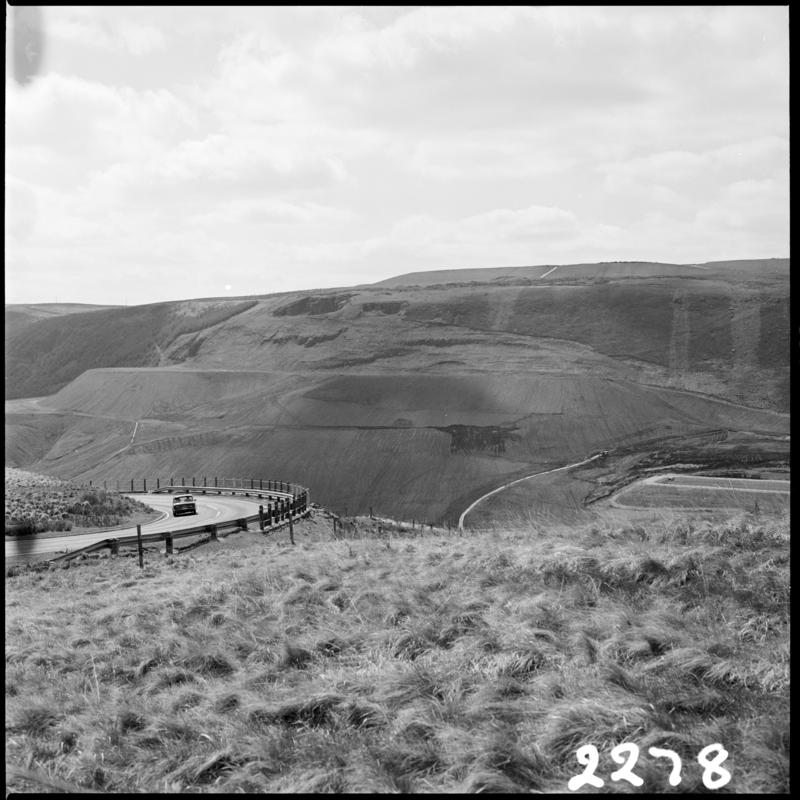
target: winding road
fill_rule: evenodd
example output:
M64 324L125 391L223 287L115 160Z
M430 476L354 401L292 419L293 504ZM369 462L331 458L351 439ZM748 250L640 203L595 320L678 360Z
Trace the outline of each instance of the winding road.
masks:
M471 511L481 502L487 498L503 490L523 481L529 480L540 475L549 474L574 468L590 462L602 456L604 453L598 453L584 460L553 469L535 473L504 484L497 488L483 495L473 502L459 517L458 526L459 530L463 530L465 517Z
M164 514L161 518L142 526L142 533L147 534L181 530L205 524L217 524L237 519L257 513L258 504L266 501L242 496L192 495L196 498L197 515L174 518L171 513L172 495L163 493L136 494L136 499ZM136 526L63 536L31 537L12 539L7 537L5 544L5 557L7 561L23 560L31 556L79 549L104 539L136 535Z

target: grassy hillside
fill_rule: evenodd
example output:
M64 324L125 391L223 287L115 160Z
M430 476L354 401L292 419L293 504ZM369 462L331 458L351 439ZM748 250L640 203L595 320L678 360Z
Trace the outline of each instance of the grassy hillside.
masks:
M51 531L65 531L120 526L124 524L149 522L158 517L158 513L133 498L111 491L83 486L22 470L6 467L4 488L5 520L5 534L17 536Z
M315 500L340 512L366 513L370 507L396 518L454 522L471 500L507 479L579 460L601 449L643 447L654 438L688 436L711 429L757 429L779 435L786 431L787 419L774 413L740 408L706 398L645 388L632 383L578 375L327 375L162 369L87 371L54 396L38 402L38 413L7 412L7 429L18 434L8 438L7 460L20 451L23 431L56 424L68 411L81 411L31 466L48 473L98 481L144 476L234 474L291 480L310 487Z
M7 342L7 397L6 410L6 464L61 476L100 479L187 472L274 476L308 485L318 500L340 511L373 507L398 518L451 519L479 495L507 479L581 459L599 450L641 446L654 439L680 438L721 429L775 436L788 435L789 381L788 261L687 266L638 263L560 266L543 279L514 269L493 280L478 271L473 280L419 287L373 286L289 293L255 298L166 303L41 320Z
M216 301L204 304L201 300L182 303L164 303L69 314L44 318L21 327L6 331L6 398L31 397L51 394L88 369L107 366L138 366L159 365L161 348L168 346L180 335L194 333L216 324L252 306L255 301L235 302Z
M7 788L30 792L47 786L115 792L520 791L566 792L568 780L584 771L575 756L580 745L596 745L604 791L631 792L630 784L611 781L611 747L626 740L641 748L634 771L645 782L638 792L668 792L669 763L648 754L649 746L672 749L682 760L680 791L704 791L697 753L714 742L725 748L731 781L718 791L768 793L789 791L789 522L758 524L740 518L712 528L676 521L663 526L483 534L458 537L397 535L330 541L328 522L320 517L297 527L295 548L254 533L238 535L183 557L149 556L143 572L133 558L102 559L64 570L26 572L6 579L6 734Z
M38 304L5 304L5 333L6 341L13 334L32 323L45 319L49 319L64 315L112 309L122 307L116 306L97 305L77 303L42 303Z

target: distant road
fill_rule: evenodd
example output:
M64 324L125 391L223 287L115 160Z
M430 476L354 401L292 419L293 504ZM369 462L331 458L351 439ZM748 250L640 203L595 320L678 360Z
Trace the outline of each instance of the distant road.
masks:
M535 473L502 485L499 487L481 496L475 501L461 514L458 524L458 529L463 530L465 517L471 511L481 502L487 498L509 487L521 482L535 477L539 475L549 474L573 468L590 462L600 457L603 453L598 453L588 458L578 462L553 469Z
M254 514L254 505L264 501L236 496L213 496L195 495L197 515L173 518L171 511L172 496L168 494L137 494L135 498L158 511L163 512L167 515L161 519L142 525L142 533L156 533L191 528L204 524L218 524ZM29 556L50 553L54 554L68 550L76 550L105 539L136 535L136 526L126 528L55 537L40 538L35 536L13 540L5 539L5 556L7 560L22 560Z

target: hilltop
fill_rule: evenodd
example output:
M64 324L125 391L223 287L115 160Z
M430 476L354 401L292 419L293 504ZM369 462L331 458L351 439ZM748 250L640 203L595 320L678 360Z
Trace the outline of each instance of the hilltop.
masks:
M243 298L194 300L71 314L29 323L6 342L6 463L54 475L96 480L181 473L253 475L291 480L310 487L314 499L341 512L365 513L370 506L398 519L451 522L472 499L504 481L605 450L620 454L664 450L709 433L717 436L711 461L734 464L741 454L736 436L749 435L747 454L753 464L788 460L789 360L789 261L777 259L688 265L629 263L464 270L403 276L374 285Z

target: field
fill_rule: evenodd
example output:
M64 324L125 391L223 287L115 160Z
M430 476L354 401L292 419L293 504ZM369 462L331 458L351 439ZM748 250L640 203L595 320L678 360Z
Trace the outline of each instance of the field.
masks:
M567 780L583 771L574 754L585 743L598 747L604 791L631 792L628 783L610 781L612 747L626 740L642 748L634 772L644 780L643 792L668 792L669 763L647 754L650 746L672 749L682 760L680 791L704 791L698 751L716 742L728 750L729 792L786 792L789 779L789 521L759 524L742 517L714 527L675 520L665 526L550 530L546 535L527 532L456 535L386 532L367 537L350 523L344 540L330 541L329 521L321 516L296 526L297 547L248 532L178 557L149 556L142 572L133 558L100 559L67 569L33 570L6 579L6 717L7 789L32 791L48 785L115 792L566 791Z
M671 475L647 479L634 484L618 494L614 499L615 504L623 507L687 509L704 509L735 508L770 513L788 512L790 501L788 482L734 479L697 476Z
M5 533L18 535L51 531L76 533L85 529L118 526L132 522L146 522L158 516L153 510L134 499L114 492L82 486L51 477L13 468L5 467Z

